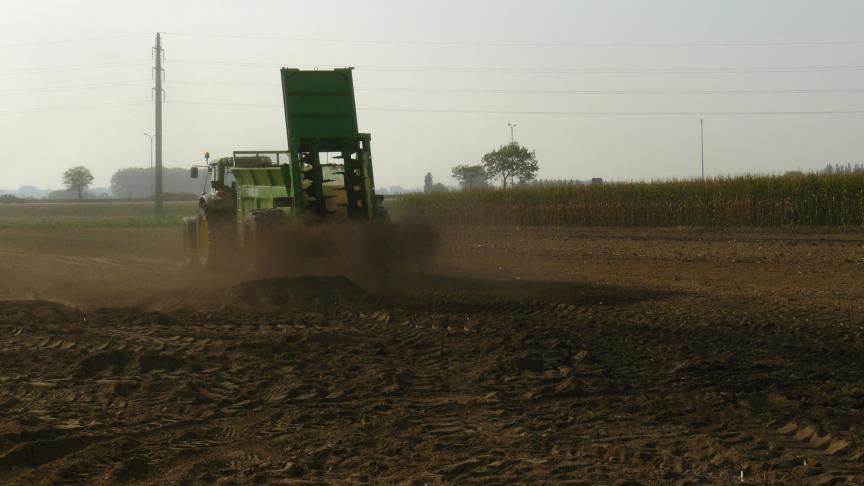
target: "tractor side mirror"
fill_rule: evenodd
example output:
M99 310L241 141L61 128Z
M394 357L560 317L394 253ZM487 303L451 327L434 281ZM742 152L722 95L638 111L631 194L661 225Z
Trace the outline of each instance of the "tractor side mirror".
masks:
M190 174L191 178L198 178L198 168L197 166L193 166L192 168L191 166L191 172Z

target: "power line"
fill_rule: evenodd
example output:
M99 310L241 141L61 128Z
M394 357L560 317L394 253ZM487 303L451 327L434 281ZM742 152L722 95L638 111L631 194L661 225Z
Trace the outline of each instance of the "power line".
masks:
M825 110L803 111L753 111L749 112L741 111L717 112L608 112L572 111L531 111L509 110L470 110L456 109L452 110L438 109L410 109L388 108L357 108L363 111L386 112L435 113L468 114L498 114L578 116L750 116L773 115L809 115L832 114L864 114L864 110Z
M864 110L823 110L801 111L747 111L703 112L694 111L686 112L615 112L593 111L535 111L513 110L481 110L459 109L427 109L358 107L358 111L378 112L413 113L480 114L511 115L540 115L563 116L764 116L803 115L852 114L864 114ZM273 104L262 104L227 102L211 102L179 100L166 102L170 104L246 107L279 109L283 107Z
M246 35L174 32L167 35L190 37L257 40L271 40L297 42L358 44L387 45L411 45L444 46L500 47L509 48L517 47L538 48L658 48L705 48L728 47L781 47L863 45L864 41L856 40L789 41L767 42L671 43L596 43L512 42L458 41L421 40L393 39L389 40L377 39L346 39L264 35Z
M209 102L203 101L173 100L171 101L166 101L165 104L180 105L196 105L219 106L253 107L260 108L283 109L281 105L269 104L239 103L237 102Z
M48 73L79 70L102 69L128 67L146 63L150 63L150 60L136 60L134 61L119 61L104 63L57 66L53 66L30 68L26 68L8 69L0 70L0 75L5 76L22 75Z
M356 67L357 70L395 72L487 73L496 74L667 74L728 74L751 73L790 73L847 72L864 71L864 65L828 66L754 67L698 68L547 68L426 66L366 65ZM79 70L102 69L128 67L151 62L148 60L130 60L103 63L11 69L0 70L0 75L7 76L46 73ZM226 66L253 68L270 68L280 66L282 64L265 62L233 62L184 60L172 60L173 64ZM318 66L298 66L305 68L313 68Z
M273 62L242 62L220 61L207 61L183 59L173 59L170 64L202 65L219 66L248 67L246 68L265 68L282 67L284 64ZM322 68L326 69L337 68L340 66L331 66L301 65L292 64L292 67L304 69Z
M537 74L690 74L767 73L818 72L833 72L860 71L864 70L864 66L860 65L846 66L815 66L793 67L740 67L718 68L567 68L563 69L555 68L522 68L500 67L457 67L435 66L378 66L370 65L361 67L357 69L380 71L416 71L468 73Z
M398 108L358 107L358 111L374 112L417 113L519 115L580 116L761 116L838 115L864 114L864 110L814 110L792 111L718 111L702 112L698 111L676 112L634 112L586 111L551 111L444 109ZM0 115L48 112L56 112L117 107L142 105L152 103L148 100L51 107L43 107L7 110L0 110ZM211 102L181 100L177 101L165 101L169 105L196 105L265 108L276 110L283 107L273 104L262 104L227 102Z
M241 82L219 81L208 81L184 80L172 80L171 85L192 85L215 86L247 87L254 87L279 88L279 83L259 83Z
M75 43L93 41L100 41L112 39L135 37L150 35L149 33L133 33L131 34L123 34L99 36L75 38L33 41L13 43L0 44L0 48L22 47L44 45Z
M0 90L0 95L6 95L49 92L59 92L80 90L123 87L149 84L151 81L143 81L122 81L107 83L95 83L74 85L56 86L8 90Z
M838 89L800 89L778 90L636 90L543 90L521 89L480 89L446 88L360 87L356 90L367 91L433 92L477 94L531 94L554 95L649 95L653 96L680 95L744 95L767 94L843 94L864 93L864 88Z
M354 69L366 71L403 72L477 73L504 74L656 74L735 74L758 73L794 73L847 72L864 71L864 65L830 66L755 67L695 68L538 68L504 67L468 67L446 66L413 66L361 65ZM254 68L271 68L281 64L264 62L233 62L185 60L181 59L171 62L175 64L224 66ZM319 66L299 66L304 68L321 67Z
M386 112L435 113L468 114L498 114L578 116L746 116L779 115L813 115L836 114L864 114L864 110L825 110L803 111L752 111L748 112L740 111L718 112L606 112L572 111L531 111L509 110L468 110L458 109L454 110L436 109L410 109L388 108L357 108L363 111Z
M357 90L369 91L435 92L478 94L532 94L555 95L655 95L663 96L668 95L742 95L765 94L835 94L864 93L864 88L840 89L801 89L779 90L543 90L521 89L477 89L455 88L424 88L384 87L361 87Z
M834 46L854 46L864 44L864 40L837 39L806 41L728 42L690 42L668 43L615 43L593 42L506 42L429 40L393 39L347 39L268 35L251 35L175 32L166 35L185 37L257 40L322 43L389 45L497 47L510 48L516 47L537 48L622 48L629 49L662 48L773 47ZM19 42L0 44L0 48L8 48L75 43L147 36L153 34L148 32L134 33Z
M44 107L4 110L0 110L0 115L7 115L31 113L56 112L95 109L149 104L152 102L148 100L144 101L130 101L92 104L51 107Z
M785 94L847 94L864 93L864 88L804 89L768 90L764 89L734 90L571 90L537 89L486 89L452 88L389 87L357 86L355 91L408 92L484 94L493 94L510 95L514 94L561 95L653 95L661 96L672 95L736 95ZM259 83L185 80L173 80L172 85L226 86L231 87L261 87L278 89L278 83Z

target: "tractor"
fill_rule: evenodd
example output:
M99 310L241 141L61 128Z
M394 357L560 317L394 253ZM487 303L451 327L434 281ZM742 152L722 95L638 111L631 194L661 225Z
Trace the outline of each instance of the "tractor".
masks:
M329 252L371 261L420 257L430 252L437 237L428 229L418 231L390 223L382 198L375 194L370 134L358 132L352 73L352 68L313 71L283 68L281 75L288 150L258 150L236 151L211 163L209 153L205 154L205 166L192 166L191 177L199 177L199 168L205 169L209 188L200 198L197 216L183 219L185 251L190 264L210 269L219 269L243 264L259 274L290 262L305 262Z

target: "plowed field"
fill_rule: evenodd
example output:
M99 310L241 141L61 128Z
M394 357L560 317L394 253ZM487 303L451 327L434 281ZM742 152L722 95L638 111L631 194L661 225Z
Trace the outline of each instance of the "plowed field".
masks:
M245 282L188 272L177 258L176 232L161 229L54 231L50 229L2 230L0 251L0 482L11 484L683 484L864 484L864 252L862 232L524 229L444 230L439 255L427 275L410 274L363 286L341 277L294 277Z

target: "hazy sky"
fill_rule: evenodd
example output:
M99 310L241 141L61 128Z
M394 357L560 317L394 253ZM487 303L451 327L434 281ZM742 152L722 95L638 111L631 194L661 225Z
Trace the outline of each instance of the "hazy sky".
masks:
M832 0L635 0L435 1L387 0L128 1L124 0L26 1L3 0L0 21L0 130L5 162L0 170L0 188L14 189L23 184L58 188L63 170L79 163L90 167L101 187L118 168L149 165L149 141L142 132L152 132L151 49L156 31L164 32L165 66L164 165L187 166L201 161L205 149L218 156L245 149L285 149L286 141L277 67L354 66L360 129L372 133L377 185L421 186L425 172L450 185L450 166L478 161L483 154L510 140L509 122L517 123L516 140L536 150L543 178L600 178L624 180L696 176L699 170L699 117L704 112L707 174L725 174L815 169L831 162L864 162L864 114L720 115L716 112L864 111L864 38L861 34L864 2ZM550 114L542 112L617 113L693 113L678 116ZM766 68L831 68L788 72L764 72ZM428 113L421 110L482 111L487 113ZM847 43L799 44L794 43L852 41Z

